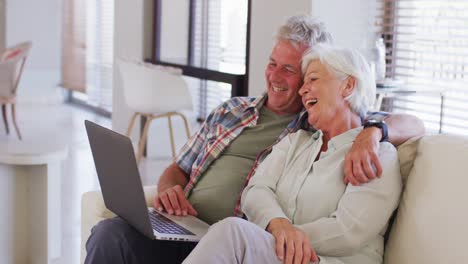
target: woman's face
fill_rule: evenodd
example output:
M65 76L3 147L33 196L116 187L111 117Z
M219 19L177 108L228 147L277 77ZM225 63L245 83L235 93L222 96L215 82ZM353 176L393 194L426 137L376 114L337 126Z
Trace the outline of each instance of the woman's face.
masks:
M304 83L299 92L302 98L303 105L308 112L308 122L317 129L325 130L342 111L350 108L347 102L344 98L351 93L347 86L349 78L339 79L323 64L317 59L311 61L304 76Z

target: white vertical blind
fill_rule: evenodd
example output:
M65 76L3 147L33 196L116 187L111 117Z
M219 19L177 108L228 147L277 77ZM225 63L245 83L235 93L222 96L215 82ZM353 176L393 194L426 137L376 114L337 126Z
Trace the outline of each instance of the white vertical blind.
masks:
M88 103L111 112L112 108L112 72L113 62L114 10L114 0L87 0L87 39L86 68L87 78L86 83L88 90Z
M193 30L194 30L192 50L194 66L205 68L218 71L239 74L244 74L245 70L247 19L248 0L237 1L221 0L195 0L194 21ZM216 107L231 96L231 85L219 82L200 80L195 86L198 91L196 100L199 102L194 104L198 107L198 115L203 118Z
M378 5L377 30L383 33L387 46L387 76L404 80L406 88L417 91L415 95L395 98L393 111L413 114L421 118L425 123L427 130L431 132L442 132L468 135L468 71L468 0L380 0Z
M81 92L86 92L86 77L85 75L86 63L86 4L84 1L76 0L65 0L63 3L63 9L62 22L63 26L62 43L62 61L61 82L61 86L65 88Z

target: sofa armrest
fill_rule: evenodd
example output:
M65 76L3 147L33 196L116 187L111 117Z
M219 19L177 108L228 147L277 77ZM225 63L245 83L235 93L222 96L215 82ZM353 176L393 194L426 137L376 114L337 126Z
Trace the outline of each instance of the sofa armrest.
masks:
M81 262L83 264L86 253L85 244L90 235L92 227L102 220L113 217L116 215L107 209L104 203L101 191L91 191L83 194L81 202ZM157 193L157 186L156 185L152 186L145 186L144 189L147 206L152 207L154 199Z

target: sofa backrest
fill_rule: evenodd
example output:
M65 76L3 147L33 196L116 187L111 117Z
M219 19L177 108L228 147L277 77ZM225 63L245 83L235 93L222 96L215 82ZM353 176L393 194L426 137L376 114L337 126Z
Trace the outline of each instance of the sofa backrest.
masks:
M384 264L422 263L468 263L468 251L465 247L468 243L468 137L463 137L451 135L424 136L419 142L414 163L408 177L402 196L396 219L390 231L390 237L386 247ZM405 164L401 163L402 169Z

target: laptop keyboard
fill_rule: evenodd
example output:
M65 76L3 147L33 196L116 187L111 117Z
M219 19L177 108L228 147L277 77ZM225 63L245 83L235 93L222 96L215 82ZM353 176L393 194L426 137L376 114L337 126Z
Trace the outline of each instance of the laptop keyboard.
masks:
M171 234L190 235L196 235L194 234L183 227L177 224L171 220L155 211L152 212L149 212L150 220L152 227L157 231L161 233Z

